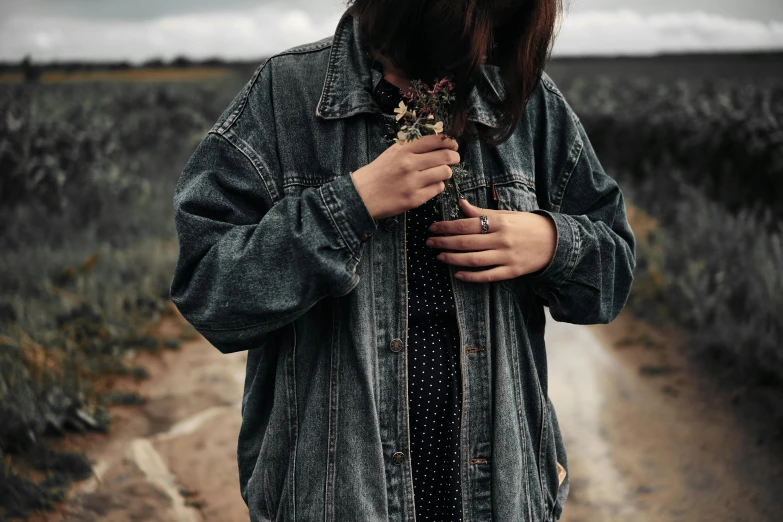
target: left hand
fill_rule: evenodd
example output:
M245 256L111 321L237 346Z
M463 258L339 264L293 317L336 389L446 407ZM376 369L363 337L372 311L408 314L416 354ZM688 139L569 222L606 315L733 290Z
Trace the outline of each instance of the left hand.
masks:
M471 252L441 252L437 257L443 262L465 266L495 266L483 271L457 271L454 277L471 282L488 282L509 279L539 270L549 265L554 254L557 240L557 231L553 220L548 216L521 211L488 209L473 206L465 199L459 198L460 206L466 218L434 222L429 230L438 234L456 234L451 236L436 236L428 238L426 245L430 247L451 250L462 250ZM480 215L488 215L489 233L481 234Z

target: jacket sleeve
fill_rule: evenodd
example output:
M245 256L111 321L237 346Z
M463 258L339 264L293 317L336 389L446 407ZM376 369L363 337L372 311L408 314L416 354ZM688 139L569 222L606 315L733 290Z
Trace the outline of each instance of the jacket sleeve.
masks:
M197 148L180 175L174 194L175 221L179 244L179 255L170 289L171 298L185 319L223 354L259 347L269 333L295 320L325 296L343 297L356 287L360 279L356 271L366 236L378 227L359 194L349 172L319 186L305 187L299 196L270 197L269 184L279 185L280 167L275 153L274 128L267 93L253 91L254 107L242 109L244 115L254 115L253 124L264 138L263 151L253 148L224 124L211 130Z
M579 324L607 323L613 320L625 306L631 290L635 265L635 238L627 219L624 197L616 181L604 172L581 123L575 122L581 149L572 169L562 173L555 186L564 188L550 209L537 209L531 212L549 216L553 220L557 230L557 241L554 255L548 266L536 272L521 276L530 282L533 290L549 308L551 316L557 321Z

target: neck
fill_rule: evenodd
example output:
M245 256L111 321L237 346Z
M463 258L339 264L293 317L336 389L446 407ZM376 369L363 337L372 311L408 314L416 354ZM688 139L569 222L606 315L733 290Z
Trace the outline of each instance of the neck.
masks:
M383 77L385 80L399 88L407 88L409 81L405 76L403 71L397 68L387 59L379 53L375 53L374 59L381 63L383 70Z

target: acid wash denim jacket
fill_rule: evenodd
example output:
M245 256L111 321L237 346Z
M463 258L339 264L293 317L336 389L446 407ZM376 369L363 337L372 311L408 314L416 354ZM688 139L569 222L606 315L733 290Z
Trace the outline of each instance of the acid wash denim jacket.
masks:
M385 126L394 116L382 112L371 97L379 77L358 37L356 17L346 10L332 36L282 51L266 59L199 145L180 176L173 199L180 250L170 296L184 317L222 353L248 350L237 453L241 493L253 521L415 521L408 409L405 213L377 220L370 215L349 174L383 153ZM468 201L481 207L536 212L553 218L558 238L551 264L535 273L490 283L471 283L454 278L455 266L449 264L461 339L462 410L460 463L463 521L544 522L559 520L569 489L568 463L555 409L548 396L544 305L554 320L580 324L609 322L618 315L628 299L635 265L635 244L620 188L603 170L581 124L551 79L545 73L513 137L495 149L474 140L459 153L469 172L461 188ZM487 103L487 96L505 96L497 66L484 64L484 82L472 88L469 120L496 128L500 117Z

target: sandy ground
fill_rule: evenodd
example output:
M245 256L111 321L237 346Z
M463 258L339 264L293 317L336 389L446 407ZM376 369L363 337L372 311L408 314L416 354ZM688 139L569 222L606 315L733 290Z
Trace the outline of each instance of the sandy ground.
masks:
M658 332L624 312L609 325L578 326L549 321L547 342L550 366L550 397L555 405L568 452L572 484L561 520L566 522L611 521L658 522L746 521L755 522L783 520L783 464L780 426L773 426L753 391L726 391L715 379L703 377L683 356L688 345L676 331Z
M558 323L548 317L547 330L551 395L565 436L571 476L571 491L561 520L566 522L657 521L777 521L783 505L783 469L780 454L753 423L747 422L748 399L725 393L699 378L680 354L683 343L672 332L664 336L624 313L610 325L582 326ZM184 344L179 352L140 356L139 363L148 367L151 378L135 386L148 400L146 406L113 407L114 422L110 436L93 435L77 438L95 464L95 477L74 487L67 503L38 521L248 521L248 511L239 494L235 455L246 354L223 355L201 338ZM160 327L174 331L178 327L176 319L168 318Z
M148 368L150 378L122 389L134 388L148 400L144 406L114 406L110 409L113 419L109 436L92 434L75 440L75 444L84 449L94 464L95 477L77 484L71 492L69 501L56 511L35 520L76 522L171 521L192 522L249 520L248 511L240 495L236 459L236 443L240 425L240 408L245 371L246 353L224 355L200 337L183 344L179 351L165 351L157 355L141 354L136 362ZM167 317L160 328L176 334L179 319Z

